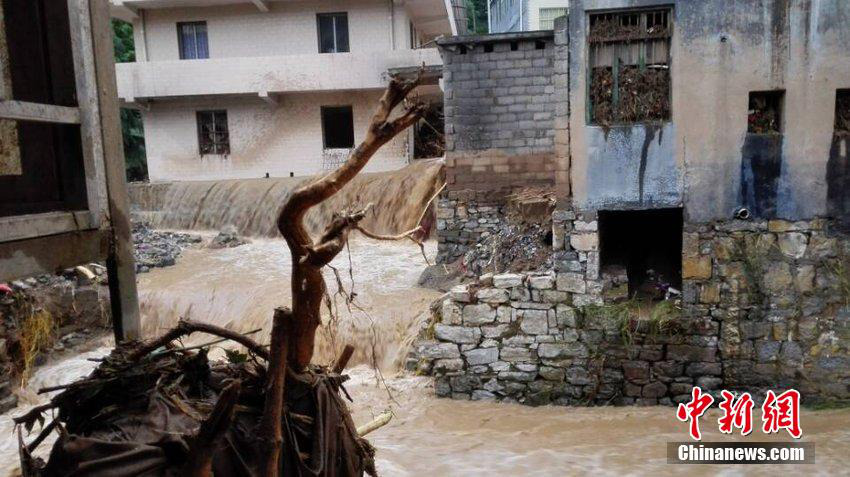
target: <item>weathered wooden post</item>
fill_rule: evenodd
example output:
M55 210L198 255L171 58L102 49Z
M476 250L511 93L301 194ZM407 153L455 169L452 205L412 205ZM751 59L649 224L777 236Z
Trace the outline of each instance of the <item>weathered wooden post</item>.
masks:
M27 2L4 2L0 9L0 119L4 135L0 156L0 281L48 273L81 264L106 260L116 340L139 338L140 329L128 201L125 180L123 149L119 120L110 19L106 0L75 0L59 1L36 0Z

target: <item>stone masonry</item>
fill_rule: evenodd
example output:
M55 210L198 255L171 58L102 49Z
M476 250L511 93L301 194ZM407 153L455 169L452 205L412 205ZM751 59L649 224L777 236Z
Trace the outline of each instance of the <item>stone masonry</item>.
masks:
M443 194L438 200L436 211L437 217L438 263L452 263L463 255L467 250L489 234L495 233L504 220L505 214L504 210L505 206L503 195L497 192L486 191L462 190L460 191L449 191Z
M850 400L850 239L833 231L829 221L818 219L806 222L762 221L734 221L685 226L683 252L683 296L661 327L651 320L626 314L609 295L599 270L598 234L595 214L558 211L553 216L556 270L540 274L482 275L477 282L456 287L435 304L433 325L423 332L409 366L436 377L436 394L444 397L514 401L529 404L670 404L686 400L694 384L716 394L720 389L745 390L758 395L768 389L796 387L808 402Z

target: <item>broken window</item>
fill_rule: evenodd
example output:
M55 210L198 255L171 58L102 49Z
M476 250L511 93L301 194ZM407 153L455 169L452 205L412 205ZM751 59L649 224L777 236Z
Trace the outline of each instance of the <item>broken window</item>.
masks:
M748 133L761 134L780 134L782 127L782 110L784 95L784 91L765 91L763 92L752 92L749 94L748 115Z
M354 145L353 120L352 106L323 106L321 109L321 118L324 146L325 149L333 149L352 148Z
M589 60L589 102L588 115L590 124L606 125L670 120L670 41L672 34L672 18L670 9L656 10L616 12L590 15L590 27L588 32Z
M554 30L554 20L559 17L567 14L567 9L562 7L563 8L539 8L539 21L538 30Z
M653 210L619 211L599 211L598 222L600 238L600 256L601 272L607 295L614 291L614 298L635 298L643 300L661 300L681 289L682 276L681 267L683 223L682 209L659 209Z
M226 155L230 153L230 148L227 118L227 112L223 110L218 110L214 111L198 111L197 115L199 146L200 155Z
M349 43L347 13L330 13L326 14L317 14L319 53L336 53L349 52Z
M182 22L177 23L179 50L181 60L190 59L205 59L209 58L209 54L206 22Z
M850 89L836 90L836 104L834 130L836 134L843 135L850 135Z

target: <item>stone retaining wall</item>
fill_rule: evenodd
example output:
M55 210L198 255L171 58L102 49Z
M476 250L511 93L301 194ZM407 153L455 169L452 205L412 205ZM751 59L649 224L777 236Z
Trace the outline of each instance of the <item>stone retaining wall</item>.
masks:
M475 245L481 238L497 231L505 216L505 195L499 192L485 191L463 190L464 191L448 191L442 194L438 200L436 209L438 250L437 263L452 263L463 255L470 247Z
M435 376L437 395L462 399L494 399L536 404L669 404L687 399L694 384L714 393L722 389L746 390L758 395L767 389L798 388L808 401L850 400L850 240L844 235L831 233L828 221L818 219L806 222L763 221L757 222L734 221L703 225L686 224L683 239L683 294L677 308L666 302L662 311L639 319L615 302L600 275L597 225L594 213L580 214L560 210L553 215L553 240L556 268L550 273L483 276L475 283L454 288L434 309L434 322L418 342L411 366Z

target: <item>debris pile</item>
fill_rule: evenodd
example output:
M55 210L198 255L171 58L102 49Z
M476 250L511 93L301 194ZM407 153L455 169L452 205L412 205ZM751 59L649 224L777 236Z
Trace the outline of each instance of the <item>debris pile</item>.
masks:
M236 247L250 243L250 240L239 235L237 229L231 225L221 230L217 236L213 238L208 247L212 249L231 248Z
M618 42L623 41L627 42L639 40L665 38L672 35L667 20L659 17L655 22L648 21L644 25L635 14L597 14L591 16L591 23L588 36L588 43ZM657 15L663 12L651 12Z
M517 224L502 224L498 230L480 241L464 255L463 262L465 264L467 276L478 276L485 273L500 273L508 271L532 271L548 269L552 269L554 265L551 248L551 223L521 223Z
M614 122L613 95L614 88L612 67L607 67L597 67L593 68L591 74L590 97L592 108L592 119L594 124L604 125L608 125Z
M620 66L618 77L618 98L615 104L614 91L615 87L612 68L608 66L604 67L596 67L592 69L590 94L592 105L592 119L595 124L606 126L615 124L666 120L670 117L670 78L668 65L649 65L643 68L633 65Z
M135 222L132 229L137 273L146 273L152 268L172 266L176 263L176 259L186 247L200 243L202 239L199 235L153 230L147 222Z
M199 475L192 472L204 466L215 475L260 475L267 443L259 426L263 415L266 387L268 351L245 336L221 329L223 337L237 340L248 352L228 352L228 362L212 362L207 359L208 346L185 348L171 342L131 343L118 346L88 377L71 384L42 390L64 390L49 401L18 418L23 476L57 476L97 470L97 475L123 476L140 475ZM334 370L312 366L299 374L290 369L285 384L285 406L282 418L283 440L280 457L281 475L342 476L375 474L372 446L358 434L340 392L347 377ZM60 434L47 462L32 456L33 451L54 430ZM44 425L40 434L28 444L24 444L22 427L29 432L38 421L44 423L46 410L57 409L56 418ZM181 335L196 331L218 333L206 325L183 321L174 329Z
M776 92L761 92L759 93L751 93L749 101L748 122L748 133L759 134L776 134L780 132L781 124L781 94Z
M642 69L637 66L623 66L619 72L619 85L620 89L619 102L617 106L617 119L622 122L635 122L658 121L670 118L670 77L667 65L651 65Z

